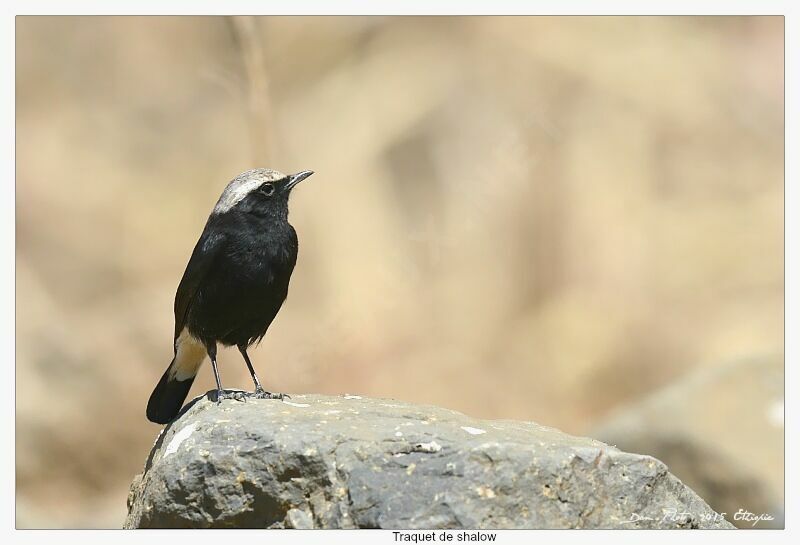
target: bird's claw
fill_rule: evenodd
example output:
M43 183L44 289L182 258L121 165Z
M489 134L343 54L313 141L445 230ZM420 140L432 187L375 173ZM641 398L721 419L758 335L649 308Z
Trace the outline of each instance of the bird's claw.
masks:
M257 399L274 399L281 400L290 398L289 394L267 392L261 388L256 388L256 390L248 395Z
M223 400L227 399L231 399L242 402L246 402L248 397L246 392L238 391L218 391L217 394L216 402L219 406Z

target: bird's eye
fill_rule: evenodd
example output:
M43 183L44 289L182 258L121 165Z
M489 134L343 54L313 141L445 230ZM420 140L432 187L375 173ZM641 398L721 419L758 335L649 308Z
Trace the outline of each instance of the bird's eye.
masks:
M260 192L267 197L271 197L274 193L275 189L274 185L269 183L264 183L259 189Z

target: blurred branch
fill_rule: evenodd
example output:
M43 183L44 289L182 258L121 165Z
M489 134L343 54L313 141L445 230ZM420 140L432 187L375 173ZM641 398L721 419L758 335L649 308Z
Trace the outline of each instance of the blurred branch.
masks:
M268 166L272 155L272 140L270 136L270 129L272 125L272 114L269 96L269 82L265 66L265 58L261 36L256 18L252 16L231 16L229 20L233 34L242 56L247 83L248 126L252 152L252 158L254 166Z

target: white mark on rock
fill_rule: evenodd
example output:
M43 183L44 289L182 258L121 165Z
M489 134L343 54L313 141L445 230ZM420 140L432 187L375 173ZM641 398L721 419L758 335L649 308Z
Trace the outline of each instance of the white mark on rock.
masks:
M424 452L433 453L441 451L442 447L436 441L432 441L427 443L419 443L415 445L414 450L420 452Z
M307 407L311 407L310 406L309 404L301 403L290 402L290 401L283 400L282 402L285 404L295 407L303 408Z
M344 397L344 399L362 399L362 397L357 395L345 394Z
M770 404L767 410L767 419L772 426L780 428L784 428L784 399L779 399Z
M402 437L403 435L403 433L399 431L398 431L393 434L397 437Z
M472 435L478 435L486 433L486 430L471 427L467 426L461 426L461 429Z
M196 423L192 423L183 428L175 434L167 446L164 453L164 458L172 454L176 453L181 444L194 432L197 425Z
M165 426L159 433L154 442L153 445L154 446L156 445L161 437L166 431L167 428Z
M475 489L477 493L480 497L492 499L496 497L495 493L490 487L480 486Z

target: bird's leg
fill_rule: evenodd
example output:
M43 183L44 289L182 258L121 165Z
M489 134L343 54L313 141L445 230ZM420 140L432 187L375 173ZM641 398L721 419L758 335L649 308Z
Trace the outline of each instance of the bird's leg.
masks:
M217 387L217 396L216 400L217 404L221 403L223 399L235 399L241 401L245 401L246 399L243 392L224 392L222 388L220 376L216 360L217 348L215 341L212 345L210 342L207 346L207 352L211 361L214 375Z
M264 399L282 399L291 397L287 395L279 393L271 393L264 390L256 374L246 350L246 345L239 345L238 348L244 359L255 385L255 391L251 395L254 397Z

